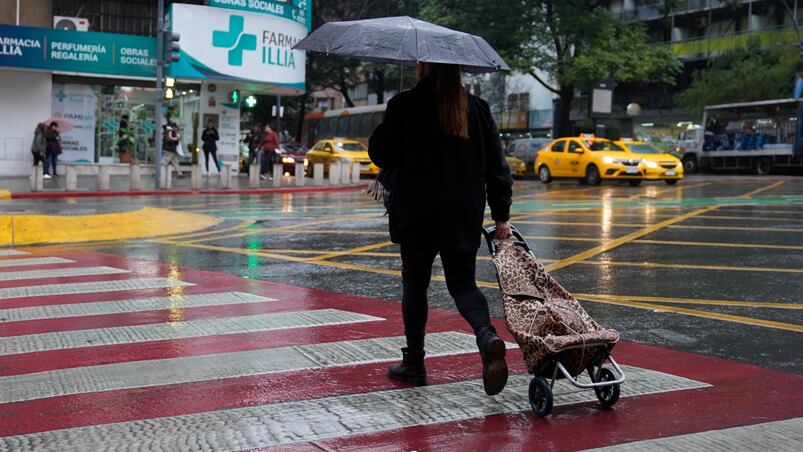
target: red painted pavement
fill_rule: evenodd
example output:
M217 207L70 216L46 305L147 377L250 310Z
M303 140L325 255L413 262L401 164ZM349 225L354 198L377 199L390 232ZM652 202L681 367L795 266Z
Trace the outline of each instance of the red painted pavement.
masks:
M622 341L615 351L620 363L665 372L714 385L706 388L624 398L611 410L600 410L592 403L556 407L550 417L541 419L529 412L490 416L485 418L402 429L367 435L353 435L285 448L299 450L385 448L411 450L478 449L573 450L792 418L803 416L803 376L769 370L746 364ZM104 265L132 270L131 274L108 277L61 278L68 282L148 277L171 277L199 284L191 287L112 293L0 300L0 308L84 302L208 292L243 291L279 299L273 302L182 309L178 315L185 320L229 317L271 312L334 308L381 317L388 321L96 347L0 357L0 377L91 365L264 349L296 345L401 335L402 329L398 303L255 280L102 254L55 248L33 248L33 256L55 256L76 260L76 264L29 266L25 269ZM386 378L386 363L292 372L59 397L22 402L0 404L0 436L209 411L271 403L391 389L405 386ZM166 322L176 318L177 312L159 311L5 323L0 330L0 336ZM480 361L476 354L429 358L427 364L431 385L480 378ZM471 331L456 312L432 308L428 331ZM520 350L508 353L512 372L524 372ZM505 330L502 320L495 321L498 330ZM11 286L30 285L24 282L10 282Z

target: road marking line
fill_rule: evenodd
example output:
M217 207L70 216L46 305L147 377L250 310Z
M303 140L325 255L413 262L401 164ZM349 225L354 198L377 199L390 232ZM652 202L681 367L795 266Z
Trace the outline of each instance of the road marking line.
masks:
M194 356L136 361L62 369L4 377L0 377L4 391L0 395L0 403L29 400L77 394L158 386L285 372L291 372L332 367L339 367L391 361L399 359L399 349L405 346L406 340L403 336L321 343ZM464 354L477 352L476 342L473 335L457 332L444 332L427 334L427 355L431 357ZM508 348L517 348L514 344L507 343Z
M757 267L724 266L714 265L682 264L666 264L650 262L638 262L616 261L602 260L604 261L592 260L577 262L578 265L613 266L641 267L644 268L662 268L685 269L719 270L730 271L768 272L795 273L803 273L803 269L789 268ZM548 260L541 259L542 263Z
M623 227L636 227L641 228L650 226L650 224L618 223L590 222L570 222L548 221L517 221L516 224L548 225L556 225L579 226L595 226L600 227L604 226Z
M104 266L98 266L94 267L71 267L54 269L21 271L4 271L0 272L0 281L12 281L34 279L40 279L81 276L94 276L129 273L129 270L115 268Z
M6 259L0 259L0 267L30 266L37 265L62 264L75 263L75 261L56 257L42 257L40 258L28 258Z
M479 379L428 386L335 396L142 420L73 428L0 438L0 449L12 449L17 451L118 450L135 444L138 448L157 452L183 450L192 445L199 450L247 450L354 435L369 434L415 426L454 422L505 413L530 412L528 397L529 375L511 375L504 391L495 397L486 397ZM629 397L711 387L705 383L651 370L625 366L629 381L621 388L622 396ZM564 380L557 380L554 390L556 406L596 401L593 390L578 391Z
M40 285L8 288L0 288L0 300L12 298L22 298L95 293L106 292L170 288L196 285L187 282L163 278L145 278L143 279L136 279L74 283Z
M20 251L12 249L0 249L0 256L12 256L27 255L31 254L28 252Z
M791 250L803 250L803 246L789 245L758 244L752 243L735 243L713 242L701 242L679 241L655 240L641 239L639 240L635 240L631 243L644 244L671 245L698 246L713 247L725 247L748 248L776 249Z
M165 238L173 240L181 240L193 237L199 237L203 236L228 232L241 229L246 228L254 223L253 221L249 220L245 220L236 225L229 227L221 229L209 231L199 232L189 234L185 234L172 236L165 236Z
M783 228L761 227L747 227L725 226L690 225L674 225L668 227L671 229L689 229L712 230L721 230L744 231L753 231L776 232L803 232L803 228Z
M561 260L555 263L550 264L545 268L549 272L554 271L574 264L578 262L608 251L639 238L657 231L671 225L710 211L715 210L718 206L712 206L683 214L647 227L602 244L590 249Z
M689 434L672 436L649 440L638 441L617 445L594 449L600 452L645 452L662 451L666 452L675 451L717 451L762 450L799 452L803 443L803 418L791 419Z
M737 198L751 198L757 194L761 193L765 191L770 190L783 184L785 181L781 180L764 187L757 189L739 196Z
M270 313L246 316L171 322L164 323L58 332L0 337L0 356L75 348L140 343L144 342L260 332L295 328L334 325L385 320L377 317L334 309Z
M697 299L648 296L611 295L605 294L582 294L578 293L574 295L579 299L587 299L592 302L591 298L603 298L615 301L637 301L661 303L689 304L700 305L725 306L760 308L766 308L787 309L796 310L803 309L803 304L795 303L766 302L748 301L720 300Z
M320 261L361 252L391 246L394 244L389 241L379 243L363 246L345 250L332 252L325 254L323 254L313 258L310 258L311 261Z
M701 215L696 218L727 220L754 221L771 221L776 223L781 222L803 222L803 218L791 218L769 217L741 216L712 215ZM721 212L725 210L720 209Z
M677 196L685 190L691 188L698 188L704 186L710 185L712 182L703 182L694 184L678 186L669 188L658 189L654 191L647 193L640 193L629 196L627 199L638 199L645 196L650 198L655 197L666 192L672 192ZM648 189L653 187L647 187Z
M741 316L692 309L659 304L609 299L609 298L585 295L584 299L590 301L601 303L612 304L637 308L656 311L664 311L692 316L750 325L796 332L803 332L803 325L793 324Z
M0 322L9 322L102 315L151 311L169 309L184 309L211 306L218 306L249 303L272 302L277 299L239 292L223 292L221 293L211 293L130 299L95 302L37 306L18 308L0 309Z

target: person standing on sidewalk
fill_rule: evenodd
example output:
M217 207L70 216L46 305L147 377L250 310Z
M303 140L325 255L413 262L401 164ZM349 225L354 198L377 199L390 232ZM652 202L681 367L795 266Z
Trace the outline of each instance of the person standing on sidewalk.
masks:
M213 120L209 119L207 125L202 134L202 147L205 157L205 163L207 174L209 171L209 156L212 155L214 163L219 173L221 169L217 154L217 142L219 139L219 135Z
M279 139L277 134L272 129L269 124L264 127L264 133L261 140L260 147L262 154L262 163L260 171L260 179L267 179L266 174L272 175L272 167L276 159L276 152L279 146Z
M45 131L44 135L46 142L46 147L43 172L44 170L44 179L51 179L51 168L52 170L52 177L58 177L57 172L57 163L58 155L62 153L61 139L58 127L58 123L52 122L49 127Z
M183 174L180 165L178 153L178 147L180 140L180 136L175 122L169 122L164 128L163 147L164 155L161 164L168 170L171 165L174 167L179 178L183 177Z
M40 162L43 162L47 147L47 141L45 137L45 133L46 125L43 123L38 123L34 135L31 147L31 151L33 156L33 163L34 167L38 167Z
M497 227L496 239L505 239L511 236L509 213L512 200L512 180L497 129L486 102L467 93L462 86L459 65L419 63L417 67L419 82L413 89L395 96L388 102L384 120L370 137L369 152L372 161L383 170L390 170L389 230L392 241L401 245L402 270L402 310L407 347L402 349L403 362L389 366L389 378L419 385L426 384L424 341L428 307L427 292L435 257L440 253L449 294L454 298L458 310L474 331L482 362L484 390L489 396L499 393L506 385L508 374L505 359L505 345L491 324L487 300L475 283L476 256L480 243L486 198Z

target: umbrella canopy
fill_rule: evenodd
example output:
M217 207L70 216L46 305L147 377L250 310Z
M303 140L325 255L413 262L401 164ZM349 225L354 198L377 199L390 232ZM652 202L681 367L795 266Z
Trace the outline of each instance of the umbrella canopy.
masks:
M348 56L371 61L400 64L422 62L453 64L460 65L465 72L483 72L510 71L509 67L495 50L481 37L457 31L413 18L402 16L352 21L334 22L326 23L297 44L293 49L314 51L334 55Z
M58 127L60 133L64 133L69 131L73 129L73 125L70 121L60 117L52 116L41 122L43 122L49 127L52 122L57 123Z

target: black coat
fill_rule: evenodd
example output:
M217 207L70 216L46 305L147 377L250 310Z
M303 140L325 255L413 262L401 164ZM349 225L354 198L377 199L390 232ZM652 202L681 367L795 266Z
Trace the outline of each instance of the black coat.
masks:
M217 145L216 143L219 139L219 135L217 129L213 128L212 129L206 128L202 134L202 143L203 141L202 149L208 152L217 151Z
M487 193L492 218L497 221L508 221L513 183L496 126L487 103L477 97L469 95L469 140L445 135L440 129L437 117L435 84L433 79L425 78L413 89L393 97L388 103L383 123L372 134L369 144L369 154L373 162L381 168L396 167L396 181L392 191L389 226L392 242L399 243L413 241L435 243L438 247L459 250L475 249L479 247Z

